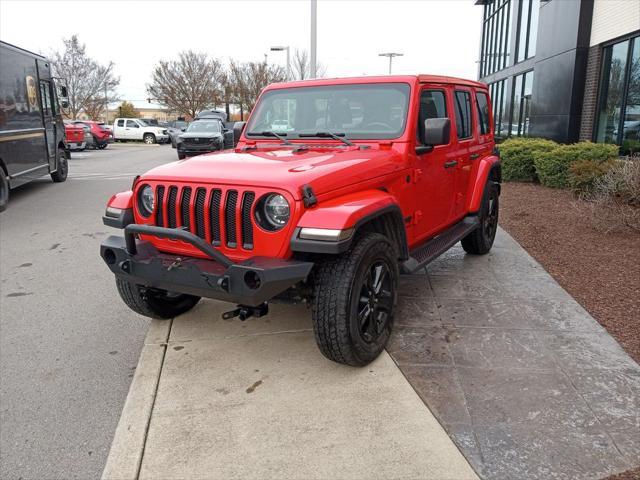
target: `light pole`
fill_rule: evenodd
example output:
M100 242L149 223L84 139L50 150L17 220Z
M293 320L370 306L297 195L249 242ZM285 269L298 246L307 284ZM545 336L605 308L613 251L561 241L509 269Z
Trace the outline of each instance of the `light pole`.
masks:
M290 47L288 46L274 46L269 49L272 51L286 51L286 63L287 75L290 80L291 76L290 57Z
M390 58L389 59L389 75L393 74L392 73L392 61L394 57L403 56L403 54L401 53L392 52L388 52L386 53L380 53L379 56L386 57Z
M317 8L317 0L311 0L311 7L310 46L310 76L313 80L317 75Z

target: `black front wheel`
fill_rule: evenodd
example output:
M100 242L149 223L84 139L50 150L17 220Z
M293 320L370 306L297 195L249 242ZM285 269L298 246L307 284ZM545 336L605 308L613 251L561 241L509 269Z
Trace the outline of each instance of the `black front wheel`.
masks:
M354 366L364 366L377 358L384 348L390 336L397 297L397 289L399 274L396 250L386 237L377 233L370 233L361 237L349 251L320 265L314 275L314 296L312 308L312 316L316 341L323 355L336 362Z
M125 304L135 312L141 315L152 318L161 319L169 319L185 313L193 308L199 302L200 297L191 295L167 292L166 290L156 289L135 284L123 279L116 277L116 283L118 291Z
M0 212L6 210L8 205L9 197L9 192L10 188L7 176L2 167L0 167Z
M57 183L63 182L67 179L68 171L68 161L66 153L62 147L57 150L57 167L56 171L50 174L53 181Z
M480 255L488 253L492 247L498 227L499 207L499 193L498 184L488 180L479 214L478 212L479 227L462 239L461 243L463 248L467 253Z

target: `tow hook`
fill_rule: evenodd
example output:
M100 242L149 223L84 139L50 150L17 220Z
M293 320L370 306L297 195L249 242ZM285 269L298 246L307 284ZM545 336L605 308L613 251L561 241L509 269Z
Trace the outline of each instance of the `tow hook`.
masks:
M244 321L253 316L258 317L264 316L268 314L268 304L265 302L260 305L254 307L250 306L240 305L235 309L231 311L226 312L221 315L224 320L229 320L239 316L240 321Z

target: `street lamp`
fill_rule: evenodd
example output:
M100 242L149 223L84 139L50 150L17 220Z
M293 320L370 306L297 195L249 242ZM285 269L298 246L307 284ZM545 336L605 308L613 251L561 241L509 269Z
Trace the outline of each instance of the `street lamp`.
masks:
M274 46L269 49L272 51L286 51L287 77L291 78L290 57L290 47L288 46Z
M390 58L389 59L389 75L391 75L392 71L392 61L394 57L403 56L403 54L401 53L392 52L388 52L386 53L380 53L379 56L386 57Z

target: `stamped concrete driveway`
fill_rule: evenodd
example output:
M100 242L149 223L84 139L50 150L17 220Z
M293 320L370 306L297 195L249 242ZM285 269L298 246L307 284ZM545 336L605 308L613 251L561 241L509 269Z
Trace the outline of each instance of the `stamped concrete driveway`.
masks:
M482 257L466 256L459 246L428 266L428 272L403 278L402 297L395 330L388 351L413 386L460 448L480 476L492 479L534 478L599 478L640 465L640 368L621 348L614 339L507 234L501 230L491 253Z

